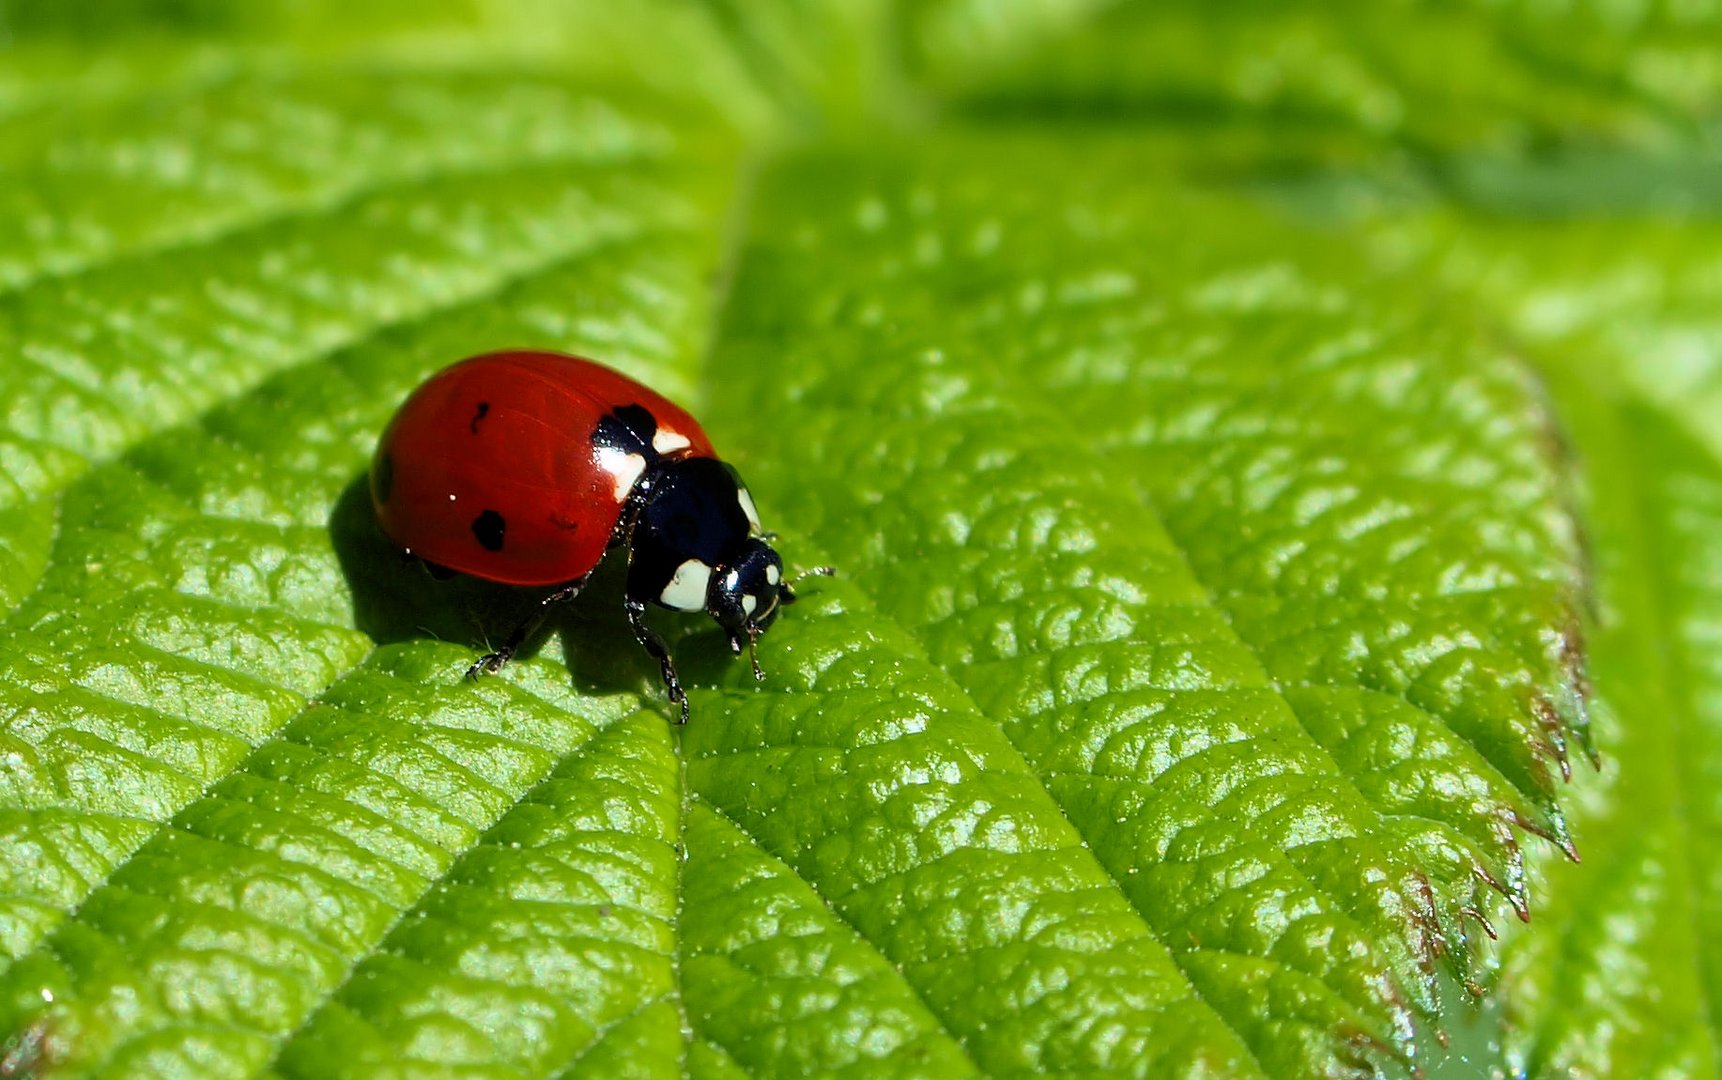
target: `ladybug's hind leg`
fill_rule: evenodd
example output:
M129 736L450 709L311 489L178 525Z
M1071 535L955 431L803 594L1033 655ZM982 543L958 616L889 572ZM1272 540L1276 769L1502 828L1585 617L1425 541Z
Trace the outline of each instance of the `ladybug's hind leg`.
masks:
M660 665L662 678L670 701L680 707L679 723L686 724L689 719L689 706L667 646L661 637L644 622L645 602L630 598L625 605L627 616L637 641Z
M467 677L473 680L485 674L494 674L507 664L530 637L540 628L554 606L573 600L580 592L590 578L588 574L544 597L537 608L513 630L502 646L494 652L485 655L468 669Z

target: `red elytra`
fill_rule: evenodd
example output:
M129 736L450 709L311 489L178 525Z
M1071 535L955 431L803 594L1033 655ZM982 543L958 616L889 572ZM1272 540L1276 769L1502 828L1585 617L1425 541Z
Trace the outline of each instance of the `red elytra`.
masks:
M643 406L657 422L661 444L684 440L685 456L716 457L708 436L688 412L629 377L590 360L551 352L519 350L484 354L453 364L422 384L403 404L381 438L372 475L373 500L382 530L408 553L451 570L506 584L548 586L569 583L593 569L604 555L637 475L638 463L599 447L593 436L601 420L618 406ZM505 543L488 545L480 539L486 524L499 520L505 529Z
M471 666L469 676L498 671L517 652L554 604L574 599L610 548L625 548L628 568L624 608L635 638L660 665L664 685L686 723L689 707L665 642L642 619L649 603L683 612L704 611L718 624L736 653L755 644L796 594L737 474L717 458L706 434L686 411L630 378L592 361L550 352L518 350L474 356L435 375L407 398L380 440L371 471L371 497L381 529L408 553L451 570L507 584L556 587L498 649Z

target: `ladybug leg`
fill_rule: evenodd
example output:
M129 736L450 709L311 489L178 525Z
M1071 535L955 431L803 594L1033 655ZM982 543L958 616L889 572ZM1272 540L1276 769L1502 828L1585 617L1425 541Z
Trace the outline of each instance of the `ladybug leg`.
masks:
M681 685L667 646L661 637L644 622L646 603L629 597L625 605L628 619L638 643L660 664L662 678L671 702L680 706L679 724L687 724L689 717L689 707L686 695Z
M540 628L554 606L575 599L590 578L589 574L547 595L533 613L516 627L498 650L484 656L467 670L468 679L476 679L482 675L497 673L508 663L529 638Z

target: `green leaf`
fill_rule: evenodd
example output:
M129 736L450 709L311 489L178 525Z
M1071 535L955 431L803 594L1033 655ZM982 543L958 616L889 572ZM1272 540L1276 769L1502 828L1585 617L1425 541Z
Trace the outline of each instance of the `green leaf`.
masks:
M1238 200L1141 191L1131 154L1009 143L919 154L892 169L841 158L793 170L761 197L768 210L746 255L717 363L743 385L740 421L773 399L793 402L798 423L749 432L773 440L745 465L809 502L794 517L873 589L878 604L994 719L1149 930L1271 1075L1313 1068L1346 1052L1319 1033L1350 1029L1389 1045L1406 1017L1380 1007L1392 981L1428 996L1422 966L1463 939L1462 914L1486 908L1477 881L1497 880L1522 903L1509 820L1530 821L1559 837L1536 716L1579 707L1565 685L1573 569L1541 428L1547 422L1516 368L1397 289L1373 288L1364 269L1346 258L1289 260L1305 239ZM791 485L811 447L853 465L848 484ZM792 818L794 791L746 788L752 818ZM1256 1008L1257 994L1301 1001L1294 1018ZM1040 205L1106 208L1048 219ZM1057 161L1024 188L1024 161ZM1412 744L1428 757L1395 771Z
M1714 223L1679 220L1687 198L1677 181L1642 190L1593 189L1585 196L1595 217L1504 225L1493 215L1438 203L1428 214L1383 225L1383 249L1489 304L1538 359L1561 403L1579 473L1597 579L1593 669L1607 759L1603 779L1574 807L1586 865L1548 868L1546 925L1513 941L1504 953L1500 993L1506 1026L1505 1065L1530 1075L1717 1076L1722 1030L1712 1004L1722 959L1704 928L1722 903L1716 856L1718 824L1712 797L1719 767L1717 633L1722 606L1716 575L1722 509L1717 357L1705 344L1715 333ZM1562 206L1573 189L1551 173L1484 164L1512 182L1479 187L1484 208L1509 200ZM1622 219L1606 212L1622 201L1634 213ZM1665 162L1643 174L1679 177Z
M1716 629L1722 602L1714 578L1722 513L1722 472L1713 456L1661 413L1635 404L1594 409L1578 442L1597 494L1601 587L1606 619L1596 641L1595 678L1617 729L1632 725L1632 737L1611 736L1610 782L1587 804L1580 819L1589 863L1583 875L1552 872L1551 934L1527 937L1506 954L1502 981L1515 1036L1507 1048L1535 1074L1716 1076L1719 1024L1709 1001L1722 961L1703 927L1718 907L1717 819L1709 798L1718 771Z
M1578 662L1579 549L1546 403L1517 357L1418 279L1381 274L1354 239L1291 221L1282 201L1179 176L1202 151L1157 140L977 125L979 85L1073 13L1024 6L979 58L936 53L966 9L856 5L569 13L379 8L358 25L274 7L123 11L100 66L65 51L92 33L75 15L33 5L13 24L21 76L0 77L0 849L0 1070L51 1075L948 1075L1041 1072L1262 1076L1404 1071L1439 1018L1441 973L1480 979L1478 931L1530 902L1519 831L1571 846L1558 778L1589 738ZM694 698L690 727L669 726L654 668L621 629L615 561L534 654L476 686L458 677L486 637L506 632L535 597L473 581L432 582L377 535L361 478L377 434L408 390L454 358L510 344L595 355L694 405L755 491L791 562L837 564L762 642L763 687L698 620L662 619ZM921 116L915 83L951 94L962 116L920 141L845 137L844 122ZM1228 170L1274 161L1257 134L1209 144ZM1367 145L1339 136L1295 148L1318 159Z
M1697 137L1722 88L1722 70L1714 62L1722 19L1711 5L1650 4L1630 6L1429 0L1350 6L1315 0L1210 4L1180 0L1153 3L1035 0L1014 6L1007 17L982 0L945 0L921 5L915 55L924 79L955 97L965 110L996 118L1082 115L1183 126L1203 133L1245 119L1270 121L1282 143L1296 143L1312 132L1347 132L1428 155L1532 151L1549 143L1619 141L1648 146L1679 144Z

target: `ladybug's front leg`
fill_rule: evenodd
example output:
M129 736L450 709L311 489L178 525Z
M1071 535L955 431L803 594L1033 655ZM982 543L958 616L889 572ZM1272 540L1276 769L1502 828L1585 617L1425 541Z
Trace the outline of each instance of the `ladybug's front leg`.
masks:
M638 642L660 664L662 679L666 687L670 701L680 706L679 723L686 724L689 719L689 707L686 695L681 685L667 646L661 637L644 622L646 603L629 597L625 606L628 619Z
M527 640L541 627L553 606L573 600L580 592L592 575L588 574L544 597L535 611L519 624L499 649L482 657L467 670L468 679L476 679L484 674L495 674L510 661Z

